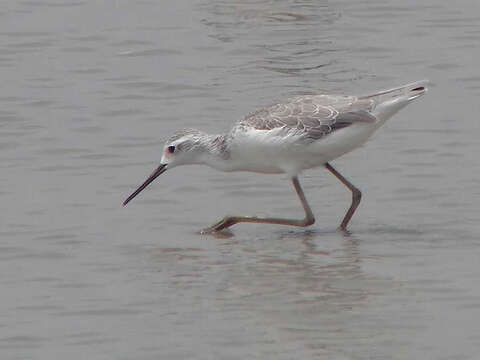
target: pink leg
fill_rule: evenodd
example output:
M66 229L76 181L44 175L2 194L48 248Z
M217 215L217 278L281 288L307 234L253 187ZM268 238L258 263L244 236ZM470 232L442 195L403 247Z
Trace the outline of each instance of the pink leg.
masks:
M300 220L295 219L277 218L263 218L243 216L228 216L212 226L202 231L202 233L210 233L220 231L230 227L238 223L246 222L247 223L259 223L274 224L304 227L311 225L316 221L306 199L297 177L296 176L292 178L292 182L305 212L305 218Z
M340 229L345 230L350 220L359 204L361 200L362 195L359 189L358 189L345 178L336 170L328 163L324 166L334 175L346 186L352 191L352 201L351 205L344 218L340 226Z

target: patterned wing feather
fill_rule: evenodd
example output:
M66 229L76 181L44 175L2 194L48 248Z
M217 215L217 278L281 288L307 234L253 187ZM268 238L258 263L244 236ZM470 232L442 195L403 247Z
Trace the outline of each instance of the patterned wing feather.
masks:
M295 98L286 103L278 103L262 109L248 116L243 120L239 122L239 126L245 128L253 128L259 130L267 130L280 129L295 132L305 138L315 140L319 139L337 130L348 126L356 122L371 122L377 120L370 112L373 108L375 104L373 100L369 99L360 99L350 96L316 95L304 96Z

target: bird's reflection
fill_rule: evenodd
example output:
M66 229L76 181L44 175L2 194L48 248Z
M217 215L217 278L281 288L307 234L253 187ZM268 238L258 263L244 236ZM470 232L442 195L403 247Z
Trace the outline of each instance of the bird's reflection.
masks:
M203 237L207 243L203 249L193 248L158 249L150 264L163 276L158 290L175 299L176 309L202 312L202 318L214 314L224 320L234 318L238 326L245 326L256 332L274 331L282 341L300 341L308 347L320 345L336 348L340 339L354 339L364 336L350 322L359 309L363 309L380 294L391 290L392 282L364 269L364 263L370 258L362 252L363 235L352 234L346 235L333 229L328 231L308 230L281 230L274 232L245 229L251 233L236 232L234 237L221 238ZM198 309L199 298L205 305Z
M224 258L231 257L235 260L223 275L222 296L231 299L235 298L235 294L241 294L246 306L259 302L261 304L283 304L293 302L297 304L314 304L322 307L327 311L340 311L345 306L350 308L364 301L369 296L368 283L372 279L362 272L362 257L359 245L361 241L354 235L336 231L326 232L308 230L306 231L287 231L279 232L267 239L260 238L248 241L236 237L224 238L221 245ZM241 259L239 253L248 258Z

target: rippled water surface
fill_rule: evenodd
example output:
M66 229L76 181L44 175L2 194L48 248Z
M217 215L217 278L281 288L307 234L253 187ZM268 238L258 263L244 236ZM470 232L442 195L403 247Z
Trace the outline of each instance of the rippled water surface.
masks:
M476 0L444 1L268 1L94 1L4 1L0 13L0 201L3 210L0 219L0 358L10 359L477 359L480 348L480 213L479 112L480 6ZM318 222L307 230L261 225L237 225L227 237L200 236L196 232L227 213L301 216L301 208L286 177L241 173L223 174L204 167L181 167L166 174L124 209L120 203L157 165L164 140L178 127L194 127L211 132L226 132L234 121L261 106L298 94L315 92L364 93L424 78L432 80L429 94L391 119L366 146L335 161L334 165L364 191L363 202L352 220L350 237L335 231L350 201L350 194L333 176L321 169L305 172L301 180Z

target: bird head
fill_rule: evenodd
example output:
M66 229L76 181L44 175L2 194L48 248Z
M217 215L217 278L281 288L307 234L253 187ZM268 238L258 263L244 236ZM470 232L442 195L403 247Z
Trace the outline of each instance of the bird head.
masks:
M202 134L200 131L193 129L183 129L178 131L167 140L164 146L160 164L146 180L143 184L138 187L123 203L124 206L144 189L160 175L167 170L180 165L195 164L200 162L200 157L202 156L204 147L202 141Z

